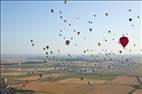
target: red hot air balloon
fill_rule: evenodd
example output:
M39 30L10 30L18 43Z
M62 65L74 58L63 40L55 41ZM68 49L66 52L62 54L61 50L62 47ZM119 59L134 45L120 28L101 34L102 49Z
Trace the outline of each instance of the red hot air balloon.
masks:
M123 35L119 40L119 41L123 47L124 48L125 48L129 41L129 39Z

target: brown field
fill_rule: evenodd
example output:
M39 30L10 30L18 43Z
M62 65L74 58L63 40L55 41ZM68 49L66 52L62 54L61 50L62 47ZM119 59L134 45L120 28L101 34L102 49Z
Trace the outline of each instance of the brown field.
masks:
M112 80L108 81L103 80L87 79L81 80L78 78L74 78L62 80L52 82L46 81L41 81L29 82L24 88L24 89L33 90L39 92L46 92L48 94L128 94L129 91L133 90L133 87L129 86L132 84L137 84L137 82L134 77L120 76ZM133 94L142 94L142 90L138 90ZM88 85L88 81L91 81L92 83L92 85Z

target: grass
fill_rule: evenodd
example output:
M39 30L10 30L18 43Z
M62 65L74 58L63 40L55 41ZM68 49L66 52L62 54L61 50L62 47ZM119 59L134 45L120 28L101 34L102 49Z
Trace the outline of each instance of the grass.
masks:
M66 73L62 76L56 77L52 77L52 76L47 78L46 80L51 81L55 81L67 79L72 78L79 78L79 80L81 76L83 76L85 80L86 79L93 79L106 80L110 80L116 77L118 75L114 75L100 74L83 74L75 73L77 74L73 73Z

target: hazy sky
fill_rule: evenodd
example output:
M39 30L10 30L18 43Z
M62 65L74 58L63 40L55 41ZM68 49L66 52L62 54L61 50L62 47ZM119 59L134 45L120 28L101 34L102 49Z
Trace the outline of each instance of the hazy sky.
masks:
M141 10L142 12L142 8L141 6L142 2L138 1L80 1L68 1L66 5L61 1L19 1L21 2L15 1L2 1L1 6L1 50L2 54L44 54L43 47L49 45L50 49L56 54L58 49L60 49L60 54L65 54L69 53L76 54L83 54L83 49L93 49L93 52L88 52L91 53L96 54L100 52L104 54L103 49L107 49L107 52L112 52L119 53L119 49L123 51L123 54L127 53L130 54L134 53L138 54L142 48L141 19L142 15ZM125 49L118 43L119 39L123 34L129 38L129 42ZM70 41L70 45L68 46L65 45L65 41L68 38ZM31 46L30 39L34 39L35 47ZM88 21L92 21L94 23L89 25ZM59 36L61 29L62 31L62 37ZM51 13L50 9L54 9L54 13ZM132 22L129 22L128 18L132 18ZM98 47L98 42L100 42L102 46ZM92 28L92 32L89 31L89 28ZM77 32L81 32L78 37ZM108 16L105 16L105 13L108 13ZM60 18L61 14L63 17L61 20ZM108 33L108 30L111 30L111 33ZM131 12L127 11L131 8ZM58 12L62 10L62 14ZM137 16L141 16L138 20ZM64 23L64 19L68 20ZM75 28L76 32L72 32ZM86 40L82 39L86 36ZM134 27L131 27L133 23ZM65 39L64 41L63 37L67 38ZM73 37L73 40L71 40L71 37ZM78 46L74 46L75 43ZM129 52L131 48L132 52ZM79 20L76 19L79 17ZM71 26L68 24L71 23ZM107 42L104 40L107 39ZM132 45L136 44L136 46ZM96 17L93 16L96 15Z

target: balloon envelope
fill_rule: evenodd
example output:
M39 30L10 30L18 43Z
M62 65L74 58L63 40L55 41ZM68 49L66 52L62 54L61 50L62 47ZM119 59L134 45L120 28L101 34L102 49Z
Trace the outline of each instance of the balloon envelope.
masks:
M124 36L120 38L119 41L123 47L124 48L125 48L129 41L130 40L126 37Z
M30 41L33 42L33 40Z
M70 41L68 40L66 40L65 44L68 45L69 45Z

